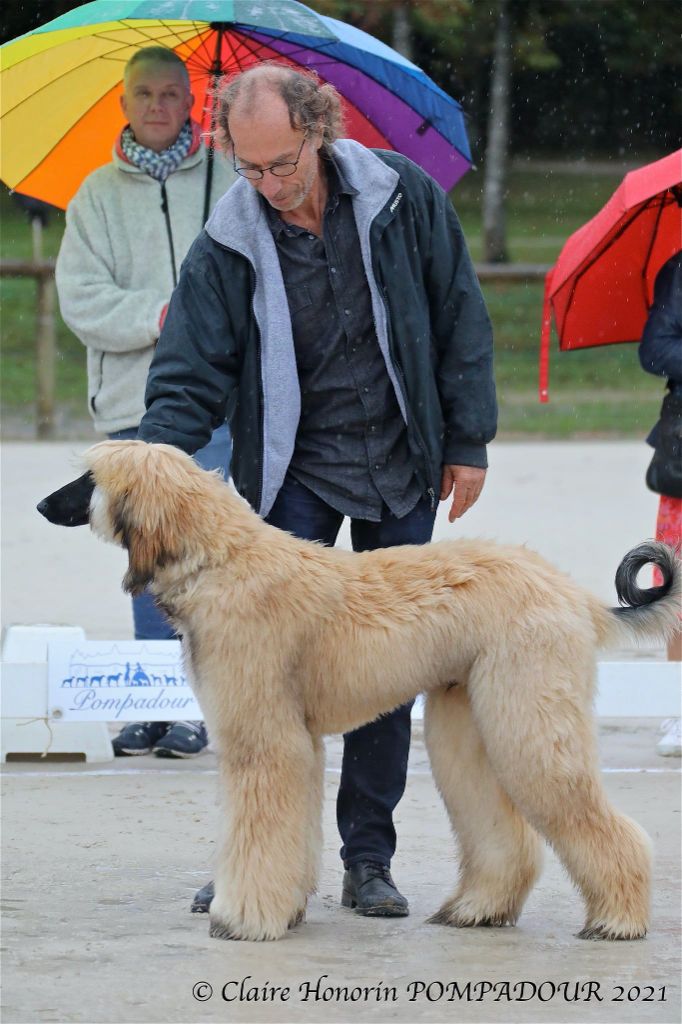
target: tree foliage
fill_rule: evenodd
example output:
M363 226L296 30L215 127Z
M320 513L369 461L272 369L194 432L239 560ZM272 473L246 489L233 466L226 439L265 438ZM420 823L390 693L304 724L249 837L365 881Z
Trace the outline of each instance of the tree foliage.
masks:
M679 3L674 0L510 0L513 43L511 150L526 152L549 152L577 157L602 153L621 154L670 151L680 145L682 49L679 45ZM470 136L477 158L482 158L486 133L497 8L494 0L329 0L312 0L311 7L367 30L391 45L392 19L396 5L407 6L413 31L413 59L446 91L461 102L468 116Z

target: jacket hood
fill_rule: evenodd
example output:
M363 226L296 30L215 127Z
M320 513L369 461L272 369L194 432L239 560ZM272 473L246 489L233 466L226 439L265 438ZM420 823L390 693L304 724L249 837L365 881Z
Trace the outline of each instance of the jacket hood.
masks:
M357 220L363 220L362 208L366 208L368 218L382 208L392 195L400 179L398 173L381 160L373 151L351 139L341 139L332 145L333 154L349 184L359 192L353 200ZM237 250L249 257L252 252L251 240L255 229L261 219L265 223L265 215L258 193L246 179L240 177L231 188L217 203L206 225L206 232L218 243Z

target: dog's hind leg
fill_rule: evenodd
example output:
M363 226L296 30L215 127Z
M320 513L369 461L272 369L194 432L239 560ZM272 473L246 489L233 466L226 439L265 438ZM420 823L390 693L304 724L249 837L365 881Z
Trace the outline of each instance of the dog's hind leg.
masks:
M227 815L227 832L217 866L215 878L215 896L210 908L210 933L213 937L229 939L268 940L280 938L304 916L309 878L310 844L308 834L310 823L309 787L318 763L311 736L302 724L292 717L274 722L274 713L268 717L269 735L256 736L257 726L254 722L248 745L238 746L233 737L222 743L221 776Z
M306 831L306 850L304 880L306 895L311 895L317 891L323 840L322 827L322 813L325 761L325 751L323 738L315 735L312 739L313 749L313 769L309 784L308 813L308 823Z
M591 707L595 667L590 645L582 646L569 636L562 645L555 633L550 637L537 637L535 644L507 646L497 664L491 651L471 672L469 682L471 704L494 770L517 807L553 846L585 900L588 915L581 938L635 939L645 936L649 921L650 859L648 839L638 825L613 810L601 785Z
M473 718L466 688L458 685L448 690L439 690L427 696L425 716L425 740L436 784L444 800L460 850L460 873L456 891L429 921L459 927L514 924L541 867L541 848L539 837L518 812L500 785L492 769L479 733Z

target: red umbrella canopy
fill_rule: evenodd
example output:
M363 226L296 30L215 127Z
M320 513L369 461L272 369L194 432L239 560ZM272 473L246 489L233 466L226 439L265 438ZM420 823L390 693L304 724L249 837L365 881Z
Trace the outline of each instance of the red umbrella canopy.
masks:
M682 149L660 160L629 173L601 211L567 240L555 264L546 276L540 361L540 399L547 401L549 348L552 312L561 351L622 342L639 342L652 299L655 279L660 268L674 253L682 249Z

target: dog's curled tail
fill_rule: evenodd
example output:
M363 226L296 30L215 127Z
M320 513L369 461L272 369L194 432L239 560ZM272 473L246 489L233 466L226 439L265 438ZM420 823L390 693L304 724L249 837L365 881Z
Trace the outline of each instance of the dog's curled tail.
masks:
M615 580L616 592L621 606L609 610L610 626L607 630L607 642L616 642L629 639L642 640L666 640L675 630L680 628L680 613L682 609L682 564L673 549L663 543L652 540L642 543L625 555L617 570ZM637 574L646 564L652 564L659 568L663 583L643 590L637 583Z

